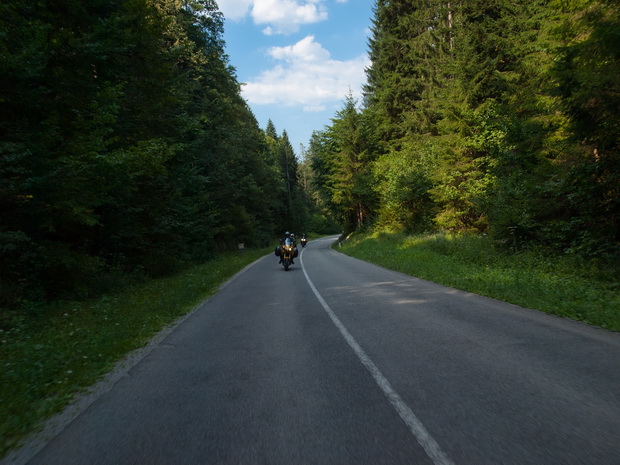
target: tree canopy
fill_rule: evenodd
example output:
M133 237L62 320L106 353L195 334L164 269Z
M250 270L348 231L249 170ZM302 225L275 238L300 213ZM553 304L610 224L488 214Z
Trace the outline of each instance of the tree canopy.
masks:
M120 274L162 275L240 243L263 245L282 230L335 231L335 220L346 230L385 228L415 232L441 230L485 232L510 249L538 243L565 252L607 256L617 252L620 238L620 62L620 21L617 0L376 0L369 48L370 60L362 103L348 95L328 126L316 132L298 158L284 129L280 134L271 121L263 131L241 95L235 71L225 53L224 20L214 0L32 0L4 0L0 8L0 305L15 305L24 300L88 296Z
M376 0L369 49L371 65L367 70L363 107L355 110L349 100L327 128L314 135L311 147L318 192L323 202L350 227L377 227L411 231L451 230L493 234L498 243L517 248L536 243L567 252L606 255L618 252L620 204L619 177L619 49L620 25L616 0L543 1L519 0ZM350 130L353 117L366 129L361 146L351 151L355 137ZM357 208L371 224L350 219L354 192L358 193Z
M106 277L119 273L165 274L191 262L200 261L239 242L263 246L296 216L293 212L300 195L296 182L296 160L285 133L278 137L273 126L262 132L240 92L240 85L226 55L223 37L224 20L214 0L72 0L36 1L6 0L0 4L0 284L0 305L32 299L87 295L106 283Z

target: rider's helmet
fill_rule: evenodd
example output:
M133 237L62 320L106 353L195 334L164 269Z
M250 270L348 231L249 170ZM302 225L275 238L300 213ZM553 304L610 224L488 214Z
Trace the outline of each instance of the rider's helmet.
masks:
M285 232L285 237L289 237L290 236L290 232L286 231L288 232Z
M291 233L290 236L291 239L295 239L295 235Z

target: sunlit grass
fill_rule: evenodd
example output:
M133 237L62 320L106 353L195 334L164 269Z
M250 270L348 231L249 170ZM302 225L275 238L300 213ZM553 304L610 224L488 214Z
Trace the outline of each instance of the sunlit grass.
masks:
M270 252L269 248L258 250L249 249L223 255L218 259L193 268L172 277L156 280L130 287L119 293L90 301L60 303L15 316L9 329L0 330L0 458L46 418L64 408L78 392L98 380L129 352L143 346L159 331L190 311L203 300L217 291L220 285L245 266Z
M620 332L620 285L618 281L619 270L617 265L603 264L593 261L587 262L572 256L554 256L538 251L531 251L515 254L499 253L489 238L481 236L452 236L446 235L414 236L392 233L376 233L368 235L357 235L345 242L339 250L352 256L408 274L456 288L523 306L582 321Z

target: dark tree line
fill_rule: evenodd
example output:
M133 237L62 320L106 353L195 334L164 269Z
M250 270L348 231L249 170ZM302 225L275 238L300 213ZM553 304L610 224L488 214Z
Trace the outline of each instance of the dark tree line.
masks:
M263 246L284 229L301 228L307 216L297 177L297 162L285 132L279 137L272 124L263 132L241 95L234 69L229 64L223 39L224 20L213 0L4 0L0 7L0 306L13 305L24 300L85 296L104 290L108 281L131 274L162 275L193 262L203 261L218 252L242 243Z
M548 1L544 0L376 0L364 102L357 102L349 95L329 126L315 133L300 164L284 130L280 135L271 122L263 131L240 94L239 83L225 53L224 20L213 0L6 0L0 3L0 307L26 300L87 296L133 274L160 276L238 244L263 245L282 230L333 231L333 217L348 231L372 227L419 232L441 229L490 233L501 243L514 248L536 243L562 250L603 256L618 249L620 208L620 120L620 20L617 0Z
M370 67L361 108L350 96L327 128L314 134L308 156L313 169L315 189L324 207L342 220L348 230L372 227L420 232L438 230L486 232L512 249L538 243L558 250L602 256L617 252L620 238L620 9L617 0L552 1L538 0L377 0L374 9L373 34L369 42Z

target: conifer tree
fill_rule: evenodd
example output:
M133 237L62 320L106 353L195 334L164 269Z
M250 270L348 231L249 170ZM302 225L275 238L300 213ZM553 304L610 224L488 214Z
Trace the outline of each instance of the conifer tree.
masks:
M561 108L568 119L569 139L575 148L564 163L570 168L562 189L572 216L569 224L563 228L563 234L556 233L555 237L574 247L588 253L605 254L620 242L620 111L620 11L616 0L588 0L583 2L554 4L565 13L563 24L556 29L556 35L560 41L559 54L555 61L553 76L558 84L557 93L561 99Z
M86 295L96 290L103 274L113 269L128 271L139 269L155 275L168 273L184 263L204 259L218 250L236 244L237 240L263 242L274 233L273 201L262 204L259 199L272 199L274 175L266 160L267 145L255 119L240 95L239 83L224 51L223 18L213 0L128 0L120 2L60 0L48 2L8 0L0 4L0 67L0 200L2 204L0 227L0 250L10 251L0 263L0 279L3 291L0 304L20 299Z
M343 224L346 231L352 231L371 224L376 206L375 195L372 185L371 164L376 152L376 146L371 135L371 126L357 109L357 102L350 93L346 98L343 107L332 120L332 125L327 127L323 132L314 134L311 143L312 168L315 174L315 182L324 184L318 191L324 203Z

